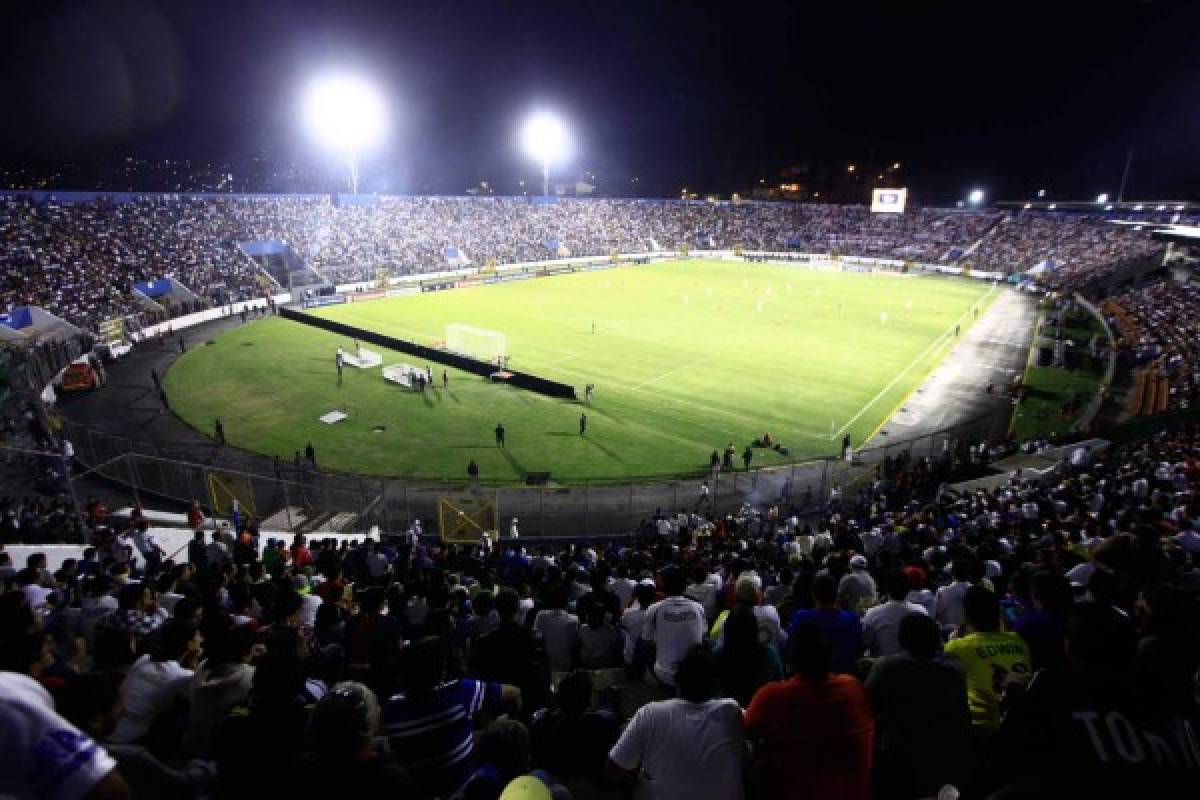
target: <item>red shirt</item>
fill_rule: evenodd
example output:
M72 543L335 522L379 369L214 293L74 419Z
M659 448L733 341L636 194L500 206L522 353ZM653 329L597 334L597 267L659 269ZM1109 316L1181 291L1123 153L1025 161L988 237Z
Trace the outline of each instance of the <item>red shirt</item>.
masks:
M755 693L745 714L745 725L748 738L761 743L766 795L772 798L814 800L871 800L872 782L874 719L866 693L857 679L849 675L831 674L822 682L813 682L800 676L766 684Z
M293 547L292 555L294 566L298 569L302 568L312 563L313 559L311 552L306 546Z

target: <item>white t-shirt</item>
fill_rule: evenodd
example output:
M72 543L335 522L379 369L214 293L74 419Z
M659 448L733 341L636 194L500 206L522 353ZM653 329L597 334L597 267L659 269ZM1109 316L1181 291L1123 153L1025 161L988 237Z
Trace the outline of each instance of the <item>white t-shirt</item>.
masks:
M698 603L685 597L674 596L651 605L646 611L643 623L642 638L654 642L656 646L655 674L662 682L673 686L676 665L691 647L702 642L705 630L704 608Z
M124 710L110 738L112 742L120 744L134 743L148 732L158 716L168 709L177 698L187 696L194 672L185 668L175 661L156 662L148 655L140 657L130 669L121 687L121 694Z
M890 600L885 603L871 608L867 611L862 620L864 643L871 657L880 657L899 653L901 649L898 640L898 631L901 620L912 613L927 615L926 609L920 605L910 602L899 602Z
M0 796L23 798L77 798L85 795L116 767L116 763L103 748L56 713L51 695L38 682L26 675L10 672L0 672Z
M707 619L711 620L715 619L717 603L717 587L710 583L693 583L688 586L685 592L686 597L695 601L702 606Z
M635 715L610 753L611 760L625 770L639 769L639 773L635 795L636 800L696 800L700 798L721 798L725 800L742 800L744 796L742 779L745 750L741 710L735 701L726 697L698 704L677 698L644 705Z
M636 645L642 634L646 610L639 605L626 608L621 618L621 626L625 632L623 652L624 661L628 665L633 665Z
M960 626L963 621L963 600L967 591L970 587L969 582L958 581L938 589L935 600L935 619L944 628L951 628Z
M572 650L577 640L580 623L577 617L561 609L542 610L536 615L533 626L534 631L541 634L552 670L559 671L571 670L573 664Z

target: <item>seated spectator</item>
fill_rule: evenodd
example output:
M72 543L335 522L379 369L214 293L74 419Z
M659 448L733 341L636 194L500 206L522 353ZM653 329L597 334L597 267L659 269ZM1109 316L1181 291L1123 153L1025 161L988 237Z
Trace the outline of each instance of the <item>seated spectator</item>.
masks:
M677 698L647 704L638 710L609 754L609 773L617 781L635 785L636 796L668 800L694 800L700 796L736 800L744 797L743 776L745 749L741 710L731 698L713 699L719 687L716 665L706 648L697 645L679 660L672 676L679 693ZM680 600L684 587L678 585Z
M530 729L534 766L548 771L570 788L586 784L586 790L597 791L604 787L604 770L609 752L620 735L620 720L612 710L592 705L593 685L588 671L576 671L559 682L556 695L559 706L555 709L540 709L532 718Z
M124 798L129 796L128 788L113 758L87 735L58 714L50 695L37 680L50 661L46 638L38 618L25 602L22 594L14 592L0 596L0 729L4 746L0 750L0 794L18 797L77 797Z
M185 704L196 667L202 651L202 637L194 624L180 620L171 620L163 626L150 653L139 658L129 670L121 687L122 713L110 737L112 741L120 744L139 743L159 722L168 722L164 717L170 713L173 717L179 710L175 704ZM182 731L182 724L175 733L177 737Z
M839 607L855 612L861 615L863 611L875 604L877 596L877 589L874 579L869 572L867 560L864 556L857 554L850 558L849 563L850 570L840 580L837 594Z
M519 708L521 699L520 690L510 685L480 682L472 679L445 680L447 652L446 644L437 637L427 637L407 646L402 654L402 692L387 700L383 713L384 727L394 752L426 793L436 796L449 796L463 785L474 769L472 724L482 713L497 714L510 707Z
M194 755L208 755L214 738L225 718L232 709L246 702L252 689L254 669L249 663L254 645L254 633L246 626L231 626L210 637L206 644L207 658L198 664L189 689L190 713L183 739L183 752Z
M545 645L552 670L562 672L571 670L576 662L579 643L578 639L579 619L567 611L568 588L560 584L552 588L546 595L546 608L538 612L534 620L533 627L534 632L540 634Z
M541 707L545 702L550 680L550 671L545 651L540 639L526 627L517 621L520 599L516 592L505 587L497 593L495 602L500 621L496 629L481 636L472 651L472 672L479 680L515 686L521 691L523 702L532 710Z
M601 603L587 604L584 622L578 632L579 647L578 656L579 666L584 669L603 669L620 666L622 658L623 640L621 632L609 619L609 613Z
M374 692L363 684L344 682L336 684L313 708L307 727L308 747L299 762L287 772L291 796L308 795L322 796L343 795L354 798L382 797L419 798L425 796L393 755L382 752L374 746L372 740L381 730L381 710Z
M758 746L763 763L762 779L765 796L773 798L815 800L870 800L874 737L874 721L866 693L856 678L831 672L833 648L829 638L813 623L800 623L789 638L789 662L795 673L789 679L766 684L753 696L745 715L747 737Z
M972 771L971 722L968 710L965 677L960 663L943 655L940 633L935 622L923 613L905 615L898 626L899 653L885 655L875 662L865 683L876 717L876 797L880 800L902 800L933 796L946 784L962 787Z

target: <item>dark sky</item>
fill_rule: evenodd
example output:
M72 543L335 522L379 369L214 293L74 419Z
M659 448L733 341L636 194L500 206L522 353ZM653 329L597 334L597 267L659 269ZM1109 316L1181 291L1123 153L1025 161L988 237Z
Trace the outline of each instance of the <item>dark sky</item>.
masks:
M1200 2L1117 0L1082 3L913 0L889 3L606 0L385 1L223 0L44 0L5 4L0 20L0 94L6 114L0 129L0 160L93 162L129 155L238 161L266 148L277 159L326 164L297 124L297 97L304 80L328 68L358 68L374 77L386 90L394 122L386 146L366 160L367 189L454 193L484 178L509 189L518 177L536 178L513 141L521 113L542 104L566 114L578 140L576 158L566 171L590 170L611 187L638 177L638 194L677 195L681 187L725 193L778 177L788 166L902 162L905 180L920 202L950 202L971 185L985 186L996 199L1027 197L1042 186L1063 199L1116 191L1127 149L1136 150L1127 199L1197 198L1200 179Z

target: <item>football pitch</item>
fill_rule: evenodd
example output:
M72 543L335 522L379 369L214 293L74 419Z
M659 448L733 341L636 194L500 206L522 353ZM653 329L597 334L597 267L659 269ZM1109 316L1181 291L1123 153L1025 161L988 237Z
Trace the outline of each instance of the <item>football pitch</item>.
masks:
M596 385L592 405L550 398L449 368L447 388L442 388L442 366L434 362L434 386L421 394L384 381L380 369L345 368L340 386L333 358L338 345L350 351L353 343L342 336L276 317L248 323L182 355L163 379L175 413L206 435L220 417L229 445L289 460L311 440L321 468L383 476L465 480L468 461L476 461L483 482L520 482L528 472L548 472L558 482L606 481L702 472L712 451L735 445L739 470L744 447L767 433L789 453L754 447L751 468L834 454L847 433L856 447L866 440L940 361L974 319L985 311L998 292L987 281L825 271L779 265L690 260L538 278L327 307L310 313L427 345L445 338L447 325L459 323L504 333L512 368L572 384L582 402L586 383ZM383 351L383 364L426 365L407 354ZM330 426L317 418L336 408L349 418ZM500 421L506 429L506 448L496 447L493 430ZM587 434L580 435L580 414L587 415Z

